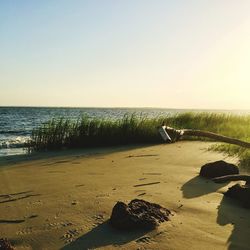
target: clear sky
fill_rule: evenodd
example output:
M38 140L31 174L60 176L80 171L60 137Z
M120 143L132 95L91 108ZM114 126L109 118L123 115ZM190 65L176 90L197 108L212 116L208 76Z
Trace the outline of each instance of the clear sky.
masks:
M0 0L0 105L21 106L69 106L122 107L145 107L231 109L250 109L250 0L244 0L114 0L44 0L40 1L28 0Z

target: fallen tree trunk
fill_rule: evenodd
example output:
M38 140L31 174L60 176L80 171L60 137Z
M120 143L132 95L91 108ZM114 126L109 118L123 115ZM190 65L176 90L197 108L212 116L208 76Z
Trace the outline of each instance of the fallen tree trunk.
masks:
M206 137L214 140L236 145L248 148L250 148L250 143L237 139L221 135L214 133L211 132L198 130L184 129L183 131L183 135L191 136Z
M179 140L184 136L207 137L205 138L207 138L218 141L236 145L247 148L250 148L250 143L238 139L225 136L211 132L207 131L199 130L188 129L184 129L178 130L170 127L164 126L162 126L159 130L159 132L165 142L175 142ZM164 137L164 132L166 133Z

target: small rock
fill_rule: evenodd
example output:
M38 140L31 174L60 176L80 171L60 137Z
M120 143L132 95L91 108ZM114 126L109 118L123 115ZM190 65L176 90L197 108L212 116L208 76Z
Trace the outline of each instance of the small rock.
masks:
M224 194L227 196L237 200L241 203L242 203L243 206L247 208L250 208L250 187L247 185L236 184L228 189L228 191Z
M167 209L157 204L138 199L133 199L128 205L122 202L117 202L113 209L110 220L110 224L115 228L123 230L132 230L140 228L143 229L153 229L157 227L160 222L168 221L171 214L170 210Z
M208 163L202 166L200 172L200 176L211 179L212 178L228 175L239 174L239 170L237 166L233 164L231 164L221 160L222 161L211 162L213 163Z
M9 241L5 238L0 238L0 250L14 250L14 248Z

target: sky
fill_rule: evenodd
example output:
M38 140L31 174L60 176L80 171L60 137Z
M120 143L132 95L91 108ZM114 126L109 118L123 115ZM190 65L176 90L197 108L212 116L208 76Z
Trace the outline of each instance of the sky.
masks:
M250 0L244 0L135 0L45 0L41 1L25 0L1 0L0 5L0 106L42 106L87 107L149 107L207 109L250 109Z

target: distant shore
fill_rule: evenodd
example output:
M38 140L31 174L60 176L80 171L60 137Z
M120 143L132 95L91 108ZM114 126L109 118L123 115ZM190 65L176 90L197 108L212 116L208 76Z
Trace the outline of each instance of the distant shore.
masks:
M230 200L224 198L222 192L228 189L226 185L212 183L197 176L202 165L208 162L224 159L226 155L206 150L212 143L204 142L180 142L173 144L165 144L154 146L117 147L64 151L56 153L41 153L31 156L7 157L0 160L0 208L1 212L0 223L0 237L7 237L17 249L90 249L95 248L108 249L162 249L246 249L250 246L249 229L250 211L242 208ZM112 208L117 201L129 201L135 198L139 198L158 203L172 211L173 215L170 222L163 223L157 230L146 233L141 232L119 233L110 228L108 221ZM236 162L238 158L226 158L230 162ZM147 183L157 183L152 185L138 186Z

